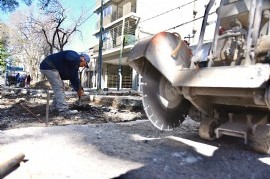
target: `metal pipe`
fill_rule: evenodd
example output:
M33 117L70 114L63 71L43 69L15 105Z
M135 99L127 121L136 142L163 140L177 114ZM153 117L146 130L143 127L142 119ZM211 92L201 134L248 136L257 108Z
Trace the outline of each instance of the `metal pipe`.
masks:
M100 32L99 47L98 63L98 72L97 89L100 90L102 85L101 86L102 67L102 55L103 39L103 35L102 37L103 31L103 0L101 0L101 5L100 20Z
M256 0L252 0L250 4L249 21L249 26L247 38L246 52L245 65L247 65L251 64L250 53L251 52L252 40L253 33L254 21L256 5Z
M217 13L216 11L218 17L216 22L215 31L213 39L213 45L211 47L211 53L215 55L216 55L217 44L219 31L221 20L219 17L220 15L220 6L221 8L224 4L224 1L226 0L221 0L219 8L217 9Z
M259 35L259 32L261 25L262 14L263 0L257 0L256 11L256 12L254 20L253 38L253 43L252 43L254 46L254 52L256 52L257 47L257 43ZM255 61L252 62L255 63Z
M255 91L256 93L257 94L261 94L263 97L265 89L255 89L257 90L251 89L245 89L227 88L191 88L192 95L210 96L216 96L233 97L248 97L253 98Z
M119 91L122 87L122 67L121 63L123 52L123 51L125 44L124 45L125 36L124 32L125 28L125 19L124 17L122 23L121 36L121 40L120 53L119 57L118 70L118 77L117 90Z
M197 54L201 49L202 43L203 45L203 40L205 32L206 27L207 25L207 21L210 10L213 5L215 1L216 0L210 0L205 10L204 15L204 16L201 29L199 38L198 45L196 49L196 56Z
M1 162L0 165L0 178L4 178L9 172L11 172L12 169L15 169L13 168L20 164L21 160L22 162L25 156L23 153L20 153L18 154L6 161L5 162Z

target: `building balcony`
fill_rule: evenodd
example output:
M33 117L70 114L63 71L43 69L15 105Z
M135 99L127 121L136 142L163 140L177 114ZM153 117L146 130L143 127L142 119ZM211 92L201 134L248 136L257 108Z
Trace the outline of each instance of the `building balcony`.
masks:
M136 6L131 6L130 8L122 10L118 12L113 12L112 14L108 15L103 18L103 27L108 28L109 26L114 24L120 21L123 17L127 18L125 17L135 17L136 10ZM96 23L96 31L98 31L99 33L100 27L100 18Z
M114 48L120 48L121 44L122 44L121 40L121 36L117 36L116 38L112 39L107 39L103 41L103 45L102 50L104 51L108 51ZM124 37L124 46L134 45L136 42L135 35L126 34ZM94 46L93 51L94 54L98 52L99 50L99 45L95 45L97 46Z
M103 4L104 6L110 3L114 4L118 4L124 0L103 0ZM101 5L101 0L96 0L96 8L95 6L94 12L96 12L100 11Z

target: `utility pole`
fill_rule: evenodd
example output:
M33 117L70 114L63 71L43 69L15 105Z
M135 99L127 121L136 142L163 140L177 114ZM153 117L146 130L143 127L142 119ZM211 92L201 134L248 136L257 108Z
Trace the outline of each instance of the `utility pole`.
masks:
M125 41L124 33L125 23L125 18L124 18L122 23L121 38L120 54L119 58L118 73L118 80L117 89L119 92L120 88L122 88L122 67L121 63L123 51L125 43L124 41Z
M101 89L101 85L102 69L102 55L103 39L103 35L102 37L103 33L103 0L101 0L101 4L100 19L100 32L99 45L99 49L98 64L98 72L97 85L97 89L99 90Z

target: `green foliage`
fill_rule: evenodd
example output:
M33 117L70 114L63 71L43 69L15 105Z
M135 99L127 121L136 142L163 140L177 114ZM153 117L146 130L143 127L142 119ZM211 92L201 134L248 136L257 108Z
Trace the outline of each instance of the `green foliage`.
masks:
M0 6L1 10L5 12L9 12L13 11L18 7L19 3L15 0L1 0L0 2Z
M44 10L48 8L50 4L54 4L54 2L52 2L56 0L40 0L39 1L39 6L42 7L40 8Z
M9 56L9 54L6 48L5 47L4 43L1 41L0 42L0 65L1 67L5 66L6 62L5 61Z
M15 10L19 5L19 4L18 0L0 0L0 10L2 10L4 12L11 12ZM30 4L31 6L32 1L33 0L23 0L24 3L29 6Z

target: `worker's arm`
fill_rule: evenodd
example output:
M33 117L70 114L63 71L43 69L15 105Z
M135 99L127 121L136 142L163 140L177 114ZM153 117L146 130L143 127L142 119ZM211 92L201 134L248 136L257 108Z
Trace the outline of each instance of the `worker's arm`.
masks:
M82 87L81 88L80 80L78 76L78 71L80 60L80 55L77 53L73 51L70 52L66 54L66 58L69 62L70 66L69 65L70 71L70 81L72 86L75 91L77 91L78 96L82 96L84 93L84 91Z
M74 70L76 69L69 71L73 74L70 75L70 82L74 90L78 92L80 87L80 81L78 75L78 70Z

